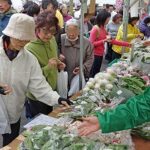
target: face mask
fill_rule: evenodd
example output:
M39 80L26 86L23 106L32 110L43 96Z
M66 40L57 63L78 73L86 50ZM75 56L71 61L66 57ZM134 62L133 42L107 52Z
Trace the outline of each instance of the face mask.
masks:
M78 36L74 39L69 39L69 37L67 35L66 37L69 41L74 42L78 40Z

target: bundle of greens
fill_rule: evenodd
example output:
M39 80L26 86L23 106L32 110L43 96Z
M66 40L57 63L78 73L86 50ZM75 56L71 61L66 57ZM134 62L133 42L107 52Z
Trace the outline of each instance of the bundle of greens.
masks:
M121 81L121 86L129 90L130 90L135 94L139 94L143 93L146 87L146 82L141 78L137 76L132 76L130 77L125 77L121 78L122 82Z
M62 116L66 116L70 117L74 119L76 119L90 115L95 113L95 110L98 106L92 99L91 100L89 96L87 96L84 95L79 97L74 101L73 100L74 105L72 106L72 110L69 112L60 113L59 115Z
M106 149L108 148L112 150L124 150L128 149L128 146L126 145L112 145L101 143L100 141L96 140L92 140L88 138L83 137L79 137L75 135L71 134L66 131L66 128L57 126L52 126L54 127L46 127L35 132L33 132L27 136L24 142L20 145L19 150L95 150Z

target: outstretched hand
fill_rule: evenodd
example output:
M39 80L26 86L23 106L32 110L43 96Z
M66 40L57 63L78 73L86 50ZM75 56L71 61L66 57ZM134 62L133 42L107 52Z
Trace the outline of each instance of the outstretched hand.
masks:
M96 117L86 117L88 118L83 118L83 122L78 128L78 132L80 136L86 136L90 134L99 130L100 128L99 121L98 123L98 118Z

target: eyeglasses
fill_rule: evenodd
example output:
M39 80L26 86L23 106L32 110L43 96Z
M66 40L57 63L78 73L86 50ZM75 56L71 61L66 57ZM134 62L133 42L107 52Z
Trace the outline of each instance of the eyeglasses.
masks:
M53 28L53 27L48 29L46 28L41 28L42 32L46 35L50 34L55 35L56 33L56 28L55 27Z

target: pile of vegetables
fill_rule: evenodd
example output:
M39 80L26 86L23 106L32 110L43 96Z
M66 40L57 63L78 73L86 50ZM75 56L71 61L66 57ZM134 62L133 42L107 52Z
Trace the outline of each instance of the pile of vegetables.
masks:
M121 84L123 84L121 86L129 90L130 90L135 94L139 94L143 93L146 87L146 82L141 78L137 76L133 76L129 77L125 77L121 78L122 82Z
M83 95L79 97L74 101L73 100L74 105L72 107L71 111L69 112L60 113L59 115L62 116L66 116L70 117L74 119L79 119L79 118L94 114L96 110L96 109L98 106L96 103L96 102L98 99L95 95L91 96L93 95Z
M146 47L141 46L141 44L135 43L134 45L133 54L132 65L138 68L147 74L150 74L150 46Z
M130 66L130 64L125 61L121 61L114 64L110 67L104 72L99 72L101 73L96 74L94 78L90 78L82 92L82 96L77 97L75 101L73 101L74 105L72 106L71 111L62 113L61 112L60 116L66 116L69 118L73 118L74 120L79 119L82 117L94 115L96 111L104 112L115 107L129 98L138 94L142 93L150 81L149 77L142 74L135 69L135 67ZM122 130L119 134L113 133L109 135L105 135L102 137L107 136L105 140L98 139L94 139L79 137L75 134L68 132L65 127L54 126L52 127L42 126L38 126L29 131L25 132L26 139L20 146L19 150L98 150L102 149L119 150L125 150L130 148L126 144L118 143L115 141L118 144L116 145L112 142L106 142L108 138L111 139L111 136L115 140L117 135L121 139L121 134L124 134ZM149 128L142 127L136 128L133 132L138 134L146 136L148 140L150 133ZM131 141L131 136L130 138L126 138ZM149 81L145 81L146 77ZM128 145L130 143L126 142Z
M121 145L107 144L102 143L98 140L92 140L88 138L83 137L79 137L71 133L67 132L66 128L64 127L55 126L51 127L47 126L48 127L43 127L42 129L34 131L27 135L25 141L20 145L19 150L98 150L102 149L121 150L127 150L129 146L125 145Z

